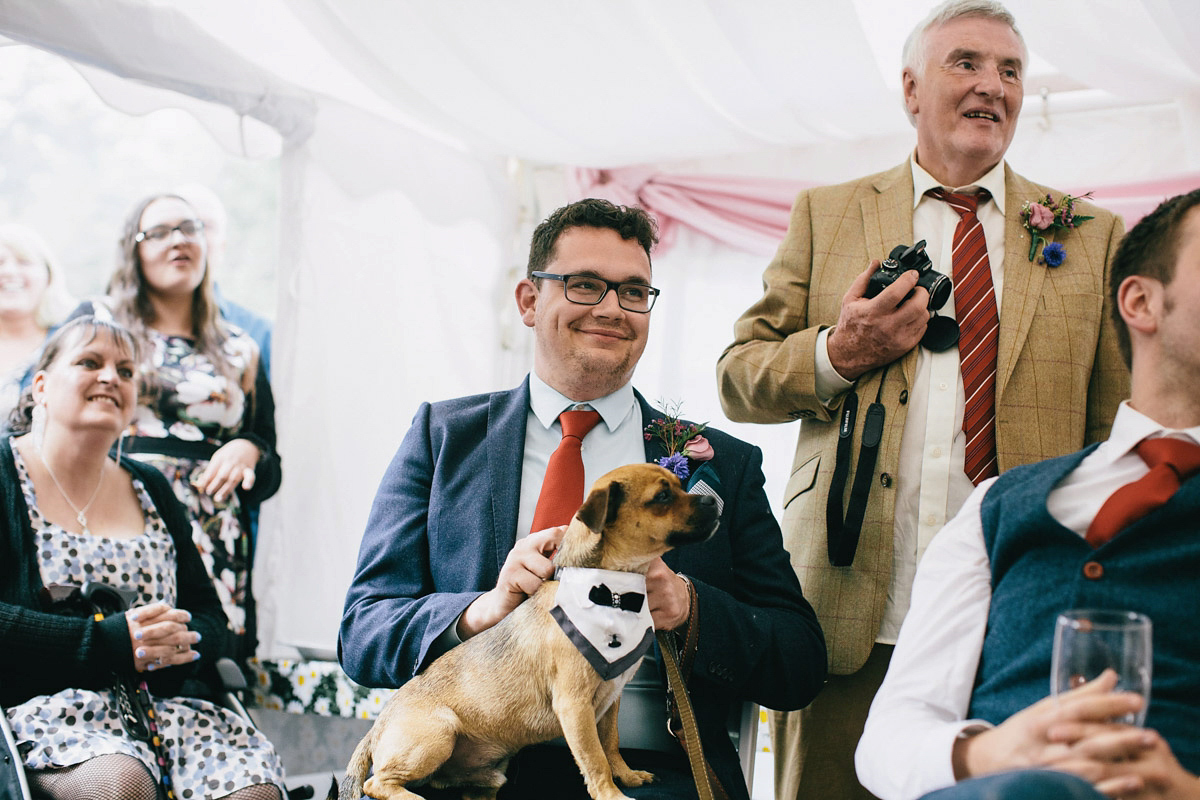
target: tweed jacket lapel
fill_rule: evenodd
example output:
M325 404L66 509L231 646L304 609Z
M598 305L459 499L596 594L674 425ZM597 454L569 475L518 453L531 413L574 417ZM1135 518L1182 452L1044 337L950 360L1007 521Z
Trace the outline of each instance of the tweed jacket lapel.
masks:
M529 380L527 376L521 386L506 392L498 392L492 395L489 403L487 433L487 472L491 496L493 528L490 545L498 573L515 542L518 519L524 447L530 399Z
M871 258L884 259L897 244L909 245L914 243L912 219L913 211L913 184L910 164L907 160L900 165L880 175L873 184L876 194L863 197L861 204L865 241ZM906 385L911 386L915 378L918 347L913 349L900 360Z
M1045 191L1017 174L1005 165L1006 194L1004 279L1000 315L996 397L999 401L1014 370L1038 308L1046 275L1046 266L1028 260L1029 236L1020 221L1020 208L1024 201L1037 199Z

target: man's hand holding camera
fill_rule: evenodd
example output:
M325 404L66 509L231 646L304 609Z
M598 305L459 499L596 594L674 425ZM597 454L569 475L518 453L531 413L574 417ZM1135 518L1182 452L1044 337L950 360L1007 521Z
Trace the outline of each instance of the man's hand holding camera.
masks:
M841 376L852 381L868 371L891 363L914 348L924 335L930 318L929 295L925 288L917 285L920 274L917 270L905 270L889 285L872 298L865 297L870 278L880 266L880 260L874 260L867 269L858 275L843 297L837 323L827 339L828 354L832 365Z

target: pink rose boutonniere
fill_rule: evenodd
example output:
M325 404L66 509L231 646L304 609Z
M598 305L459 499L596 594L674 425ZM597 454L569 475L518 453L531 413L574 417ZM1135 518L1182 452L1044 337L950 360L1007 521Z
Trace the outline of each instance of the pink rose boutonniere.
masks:
M679 419L681 406L679 402L669 405L660 401L660 405L667 409L665 416L654 419L644 428L644 438L649 441L656 437L660 439L666 448L668 454L653 461L671 471L682 481L686 481L694 467L694 463L711 460L714 455L713 447L702 434L707 424L684 423Z
M1034 261L1039 244L1045 245L1039 262L1051 267L1057 267L1066 259L1066 249L1058 242L1047 243L1042 233L1059 229L1072 229L1094 217L1074 214L1074 203L1081 198L1091 198L1091 192L1078 196L1064 194L1056 202L1049 193L1039 202L1026 201L1023 205L1020 214L1023 225L1031 233L1031 242L1028 259Z

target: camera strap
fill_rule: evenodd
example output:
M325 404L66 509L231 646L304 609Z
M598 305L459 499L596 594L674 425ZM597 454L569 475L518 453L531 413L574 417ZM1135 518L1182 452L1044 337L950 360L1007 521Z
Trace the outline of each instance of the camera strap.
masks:
M850 566L854 560L871 486L885 419L885 409L881 402L883 385L887 370L886 366L881 376L876 398L869 406L865 417L858 461L848 507L843 517L843 498L849 469L852 443L858 408L857 392L850 392L844 400L839 425L835 466L827 501L826 511L829 561L834 566Z

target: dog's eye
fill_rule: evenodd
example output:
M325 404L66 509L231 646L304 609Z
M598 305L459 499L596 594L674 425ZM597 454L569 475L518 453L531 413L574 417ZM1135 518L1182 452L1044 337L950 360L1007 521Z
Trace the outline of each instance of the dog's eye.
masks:
M659 503L668 503L671 498L671 494L667 489L663 489L653 497L652 502Z

